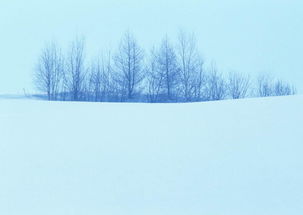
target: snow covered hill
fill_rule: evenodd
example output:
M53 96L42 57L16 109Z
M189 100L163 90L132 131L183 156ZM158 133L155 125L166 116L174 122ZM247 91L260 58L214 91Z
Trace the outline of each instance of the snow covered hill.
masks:
M0 215L162 215L274 215L303 214L303 96L286 97L266 98L187 104L126 104L55 102L4 99L0 100Z

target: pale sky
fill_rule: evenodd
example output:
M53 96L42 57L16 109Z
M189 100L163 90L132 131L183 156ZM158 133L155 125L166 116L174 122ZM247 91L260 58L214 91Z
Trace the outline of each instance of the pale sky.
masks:
M127 30L132 31L147 53L153 45L159 43L166 34L173 40L180 29L195 33L202 53L207 62L215 61L222 72L226 73L232 71L248 73L253 77L263 72L270 73L274 76L294 83L302 94L303 90L303 0L175 0L155 0L151 1L137 0L88 0L84 1L66 0L0 0L0 93L22 93L24 88L28 93L33 91L32 75L41 50L47 42L55 40L65 48L77 36L85 36L88 56L98 56L102 50L107 49L114 51L123 33Z

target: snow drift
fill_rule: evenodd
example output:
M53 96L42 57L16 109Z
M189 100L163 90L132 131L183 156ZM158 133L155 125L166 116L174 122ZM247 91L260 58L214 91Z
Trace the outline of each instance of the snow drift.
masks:
M0 215L98 215L103 214L126 215L178 214L187 215L201 214L224 215L256 215L303 214L303 128L303 96L292 96L187 104L126 104L54 102L0 99Z

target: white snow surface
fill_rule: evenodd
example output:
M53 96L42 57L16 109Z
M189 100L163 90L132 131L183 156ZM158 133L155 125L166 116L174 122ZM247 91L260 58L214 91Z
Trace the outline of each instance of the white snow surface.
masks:
M303 215L303 96L282 97L250 99L188 104L127 104L103 103L48 102L44 101L0 99L0 215L169 215L290 215Z

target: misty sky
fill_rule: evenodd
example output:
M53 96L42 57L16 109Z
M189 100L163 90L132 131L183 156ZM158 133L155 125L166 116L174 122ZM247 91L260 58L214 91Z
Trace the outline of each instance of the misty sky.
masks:
M165 0L155 0L151 1L137 0L88 0L84 1L60 0L45 1L41 0L0 0L0 93L23 93L23 88L28 92L33 92L32 75L40 52L46 42L55 40L64 47L68 47L69 42L77 36L85 36L88 56L98 56L102 50L110 49L114 51L122 34L127 30L132 31L147 53L152 45L159 43L166 34L173 40L180 29L195 33L199 43L199 47L204 57L207 62L215 61L222 72L226 73L232 71L244 72L256 76L262 72L270 73L277 77L294 83L302 94L303 90L303 57L303 0L297 0Z

